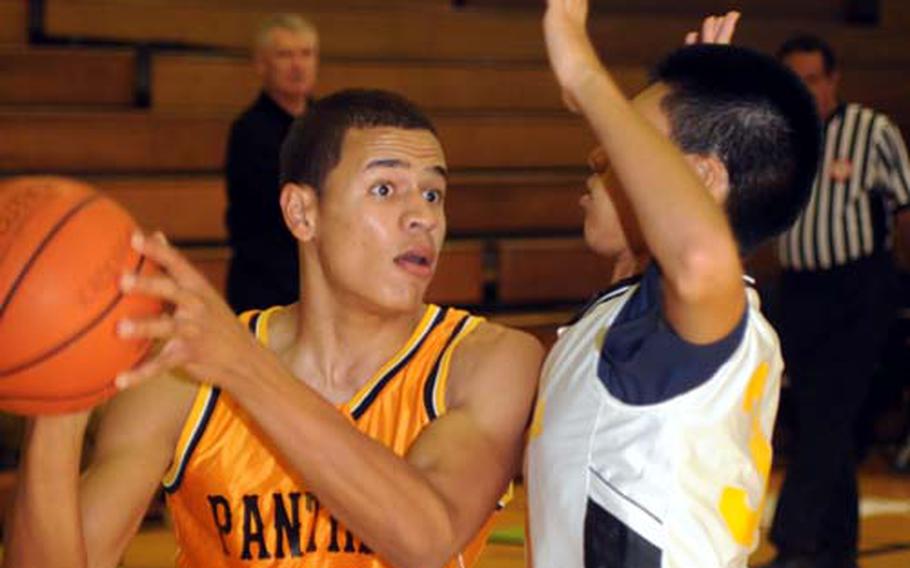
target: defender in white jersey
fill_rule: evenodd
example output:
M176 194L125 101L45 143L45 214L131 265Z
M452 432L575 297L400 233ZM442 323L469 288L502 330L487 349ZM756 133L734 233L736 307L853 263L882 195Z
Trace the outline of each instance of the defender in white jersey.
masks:
M528 450L531 561L535 568L702 568L743 566L754 545L772 456L770 441L783 366L776 334L761 314L757 295L743 280L740 256L789 225L806 201L818 154L819 126L811 98L798 79L771 58L726 45L693 45L668 56L655 71L655 84L628 102L598 59L585 31L587 1L550 0L544 26L550 60L569 106L585 115L602 145L591 154L592 175L581 202L585 212L585 238L594 251L615 262L617 276L627 277L595 300L561 335L545 364ZM700 34L687 36L687 42L728 43L739 14L732 13L722 18L707 18Z

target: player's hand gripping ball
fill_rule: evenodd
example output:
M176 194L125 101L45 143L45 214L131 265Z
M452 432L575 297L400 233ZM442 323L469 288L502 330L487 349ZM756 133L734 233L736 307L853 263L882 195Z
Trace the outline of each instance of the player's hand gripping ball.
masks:
M19 177L0 182L0 411L31 415L67 412L91 408L115 393L114 376L143 360L150 347L150 340L123 340L115 333L116 322L126 317L148 317L162 311L161 302L150 297L120 293L119 281L125 271L148 275L158 269L129 245L137 224L123 208L82 182L56 177Z

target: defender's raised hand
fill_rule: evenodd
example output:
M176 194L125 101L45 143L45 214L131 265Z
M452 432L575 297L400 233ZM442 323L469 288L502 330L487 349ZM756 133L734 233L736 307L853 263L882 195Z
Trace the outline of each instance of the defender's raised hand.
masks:
M574 93L587 81L602 71L600 62L587 34L586 28L588 0L549 0L543 22L545 41L550 62L559 84L562 88L564 99L571 110L578 111Z
M730 44L741 15L738 11L731 11L722 16L708 16L703 21L701 31L690 31L685 37L685 45L691 45L699 43L710 44Z

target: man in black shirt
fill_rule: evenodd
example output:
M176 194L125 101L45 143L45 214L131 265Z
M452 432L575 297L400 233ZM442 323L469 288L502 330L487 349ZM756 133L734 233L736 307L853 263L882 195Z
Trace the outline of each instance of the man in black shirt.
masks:
M264 22L257 35L254 47L254 66L262 82L262 91L257 100L235 120L230 130L225 167L228 201L226 220L232 256L228 274L227 293L229 303L235 311L294 302L299 296L297 243L286 227L279 206L279 156L281 144L294 118L304 113L310 103L318 66L318 36L314 27L300 17L292 15L277 15Z

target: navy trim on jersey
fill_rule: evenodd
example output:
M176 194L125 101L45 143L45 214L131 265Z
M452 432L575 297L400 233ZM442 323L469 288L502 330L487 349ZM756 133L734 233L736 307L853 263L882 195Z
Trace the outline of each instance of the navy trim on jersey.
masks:
M659 568L661 564L662 551L595 502L588 499L584 523L584 568Z
M250 318L248 322L248 327L250 331L258 340L258 323L261 316L263 312L261 311L256 311Z
M438 311L432 322L427 328L423 335L414 345L407 354L400 359L397 364L387 371L355 408L351 409L351 414L354 420L359 419L366 411L388 383L407 365L424 344L431 333L445 318L450 308L446 307Z
M470 316L466 315L457 323L453 331L447 340L446 344L439 354L433 366L428 379L425 384L423 396L424 400L425 408L430 420L435 420L439 415L439 409L436 408L434 396L442 360L451 347L456 338L460 335L462 331L470 319Z
M167 493L173 493L180 487L188 463L203 435L220 396L221 389L213 386L205 403L204 408L197 423L194 428L191 438L182 456L178 465L177 472L172 483L163 485L164 489Z
M646 270L638 288L627 301L609 329L600 352L597 370L598 377L610 394L624 403L634 405L656 404L688 392L710 379L741 343L748 318L747 305L738 324L726 337L707 345L693 344L680 337L665 320L663 313L660 272L656 265L652 264Z
M594 294L578 312L567 322L566 326L571 326L579 321L592 310L601 304L619 295L625 291L631 286L637 283L641 280L643 275L639 274L622 279L605 289Z

